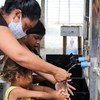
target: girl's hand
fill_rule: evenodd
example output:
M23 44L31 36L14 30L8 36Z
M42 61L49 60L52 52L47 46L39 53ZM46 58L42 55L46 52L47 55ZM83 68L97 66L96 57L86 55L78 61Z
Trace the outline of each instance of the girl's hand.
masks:
M74 94L72 90L76 90L76 88L75 88L71 85L67 83L67 89L69 93L73 96Z
M63 82L59 82L55 84L56 91L57 90L65 89L63 90L67 91L72 95L74 95L72 91L73 90L77 90L72 86L68 83L68 82L72 81L70 79L68 80Z
M64 89L60 89L62 90L59 90L52 93L56 96L56 100L69 100L70 95L67 93L66 94Z

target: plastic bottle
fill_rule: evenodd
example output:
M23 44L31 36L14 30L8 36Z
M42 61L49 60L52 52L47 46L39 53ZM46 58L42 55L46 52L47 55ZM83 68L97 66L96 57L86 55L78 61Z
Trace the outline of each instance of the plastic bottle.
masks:
M70 43L67 50L66 54L70 55L72 53L73 54L77 54L77 49L76 51L75 43L73 38L71 38Z

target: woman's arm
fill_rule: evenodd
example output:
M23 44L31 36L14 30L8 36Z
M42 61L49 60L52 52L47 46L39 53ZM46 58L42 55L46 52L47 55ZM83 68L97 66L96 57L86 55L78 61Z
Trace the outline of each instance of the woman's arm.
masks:
M69 77L69 73L64 70L60 68L58 68L55 66L49 63L48 63L41 59L37 56L28 50L26 49L22 46L20 44L14 37L13 35L7 27L1 26L0 27L0 49L9 57L14 60L14 61L22 66L32 70L36 72L40 72L49 73L53 75L57 81L61 81L64 80Z
M0 27L0 49L8 56L18 63L22 66L30 69L36 71L40 71L49 73L54 72L50 69L52 68L45 67L45 62L40 59L39 58L39 57L32 53L28 50L19 44L19 42L13 37L12 33L10 33L9 29L5 27L1 26ZM53 67L54 70L58 68L54 67ZM42 65L43 63L44 65L44 66Z

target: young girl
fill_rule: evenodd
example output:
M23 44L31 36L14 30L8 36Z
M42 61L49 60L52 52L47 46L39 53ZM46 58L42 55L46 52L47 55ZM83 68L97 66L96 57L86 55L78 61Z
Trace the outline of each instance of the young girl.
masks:
M66 98L70 97L68 96L70 95L66 95L62 93L64 92L63 90L57 91L55 91L50 88L44 87L46 88L42 87L36 87L32 85L32 71L23 67L22 67L15 62L13 61L9 58L8 58L3 69L3 71L2 71L0 76L2 76L3 80L5 80L7 82L11 82L11 85L7 90L5 94L4 100L67 100Z

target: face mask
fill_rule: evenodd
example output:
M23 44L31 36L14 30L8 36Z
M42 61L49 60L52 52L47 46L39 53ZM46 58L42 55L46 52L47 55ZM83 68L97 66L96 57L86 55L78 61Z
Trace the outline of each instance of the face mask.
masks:
M26 34L23 30L22 27L22 21L21 23L22 16L20 16L20 21L15 23L13 20L12 18L12 20L8 26L11 31L17 40L18 39L19 39L27 35Z

